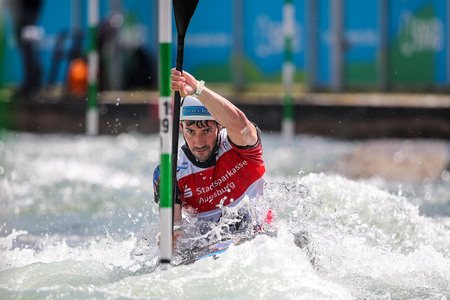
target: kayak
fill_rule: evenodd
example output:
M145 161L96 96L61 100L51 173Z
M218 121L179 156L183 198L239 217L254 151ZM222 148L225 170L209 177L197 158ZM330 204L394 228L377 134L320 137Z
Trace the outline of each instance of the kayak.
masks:
M235 237L219 241L212 242L212 243L201 247L197 246L180 252L180 257L175 259L172 263L173 266L186 265L194 263L199 260L210 257L217 258L228 250L230 246L237 245L241 244L246 241L251 240L256 237L256 235L260 234L277 235L273 232L269 232L265 230L267 225L271 224L273 220L273 215L271 209L267 214L263 224L255 228L255 232L251 236L239 237Z

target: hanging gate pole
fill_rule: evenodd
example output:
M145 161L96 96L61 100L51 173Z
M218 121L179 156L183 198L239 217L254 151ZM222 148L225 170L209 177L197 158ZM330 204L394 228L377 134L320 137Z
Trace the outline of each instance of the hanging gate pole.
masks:
M289 144L293 141L295 133L295 127L293 115L293 97L292 93L293 85L293 79L295 71L295 66L293 62L293 41L295 29L295 17L293 0L285 0L283 8L283 25L284 47L284 59L282 77L283 77L284 99L282 125L282 135L285 144Z
M89 37L90 41L88 59L88 105L86 115L86 133L89 135L97 135L99 130L98 127L99 120L98 111L98 86L97 82L98 80L99 58L97 47L97 41L99 17L99 5L98 0L89 0L88 14L89 32Z

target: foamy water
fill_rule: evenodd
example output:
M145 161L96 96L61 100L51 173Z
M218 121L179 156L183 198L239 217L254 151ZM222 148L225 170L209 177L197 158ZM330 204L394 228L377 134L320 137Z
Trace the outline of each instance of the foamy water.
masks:
M159 160L159 138L155 135L123 134L116 136L87 137L83 136L42 135L8 132L0 144L0 293L2 299L39 299L43 298L88 299L265 299L276 297L283 299L450 299L450 178L445 170L439 180L417 184L389 182L376 178L358 181L322 172L339 159L353 150L358 143L334 140L311 136L298 136L290 148L281 147L281 137L276 134L263 133L264 156L267 164L267 184L264 197L258 201L259 207L271 207L276 219L273 227L277 232L276 237L261 235L238 246L233 246L217 260L211 258L200 260L194 264L163 269L159 265L146 270L132 254L142 241L141 235L158 231L157 205L153 203L152 173ZM294 237L295 232L304 232L309 242L306 248L297 248ZM157 245L149 243L147 257L157 256Z

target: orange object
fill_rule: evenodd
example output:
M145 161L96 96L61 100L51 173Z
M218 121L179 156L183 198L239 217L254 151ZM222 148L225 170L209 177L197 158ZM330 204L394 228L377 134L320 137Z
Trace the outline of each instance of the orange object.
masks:
M84 59L78 58L72 61L69 66L68 75L68 85L69 93L74 96L79 97L86 95L87 91L88 69L87 63Z

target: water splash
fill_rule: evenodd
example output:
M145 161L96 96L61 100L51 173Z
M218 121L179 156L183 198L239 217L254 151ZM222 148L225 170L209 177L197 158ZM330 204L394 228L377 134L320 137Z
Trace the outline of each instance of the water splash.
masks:
M242 202L252 212L251 219L258 223L270 207L275 217L272 227L277 236L262 235L237 246L233 246L217 260L207 258L190 265L162 269L157 263L158 249L155 237L158 230L158 208L152 201L151 174L158 161L158 136L124 135L93 138L81 136L40 136L12 133L0 149L0 163L3 168L0 177L0 293L7 298L183 298L221 299L239 298L245 295L252 298L321 299L444 299L450 296L450 240L450 217L444 212L448 205L446 172L440 182L429 182L422 186L403 185L400 192L377 180L359 181L346 179L340 176L317 173L324 163L348 151L349 143L337 142L311 137L299 138L293 145L302 151L283 152L274 146L281 137L265 136L264 141L268 173L264 196L254 202ZM225 238L221 226L213 227L210 237L191 229L187 223L185 243L196 243L203 239ZM237 221L239 208L225 209L224 225ZM424 214L422 207L437 205L444 208L439 213ZM315 149L339 149L327 155ZM299 162L308 161L301 164L304 172L298 176ZM156 266L153 270L142 270L142 266ZM83 171L98 173L84 176ZM142 245L146 234L148 243Z

